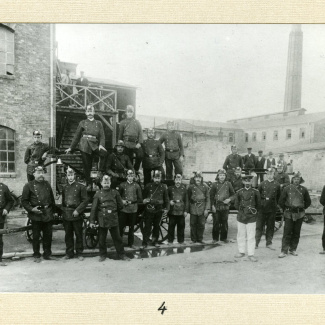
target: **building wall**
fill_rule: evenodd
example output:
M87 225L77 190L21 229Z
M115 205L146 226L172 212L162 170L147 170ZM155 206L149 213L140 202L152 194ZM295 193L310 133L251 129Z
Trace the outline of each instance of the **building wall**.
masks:
M17 24L15 30L14 59L14 76L0 76L0 126L5 126L15 130L15 150L16 172L8 177L9 175L0 174L0 181L8 185L11 190L20 195L23 187L27 180L26 175L26 166L23 160L25 151L28 145L33 142L32 136L33 130L39 129L43 134L43 141L47 142L50 135L50 46L50 24Z

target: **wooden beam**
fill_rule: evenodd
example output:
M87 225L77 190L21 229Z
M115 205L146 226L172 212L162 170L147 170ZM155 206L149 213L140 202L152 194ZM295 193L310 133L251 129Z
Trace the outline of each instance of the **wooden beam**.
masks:
M98 114L97 112L97 114L104 123L113 133L114 135L114 131L115 127L114 129L113 126L106 120L102 114ZM114 120L114 117L113 118Z

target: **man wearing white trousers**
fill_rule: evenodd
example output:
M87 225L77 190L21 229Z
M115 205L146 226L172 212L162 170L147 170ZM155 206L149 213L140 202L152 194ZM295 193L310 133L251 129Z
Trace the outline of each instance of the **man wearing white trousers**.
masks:
M249 260L255 263L257 260L254 255L255 251L255 242L256 224L256 220L257 214L261 204L260 194L258 190L252 188L251 183L253 176L247 175L242 177L243 181L245 187L241 189L236 193L235 200L235 207L238 211L237 220L237 225L238 229L237 233L238 253L234 256L237 258L241 258L245 256L246 248L247 246L247 252Z

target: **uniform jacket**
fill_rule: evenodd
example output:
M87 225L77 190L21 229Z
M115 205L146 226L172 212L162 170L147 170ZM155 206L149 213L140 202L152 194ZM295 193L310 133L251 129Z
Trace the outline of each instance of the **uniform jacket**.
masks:
M264 169L266 169L271 168L271 167L276 165L275 159L273 157L271 160L268 158L267 158L264 163Z
M165 157L165 153L163 148L159 140L153 139L149 139L149 138L145 140L144 141L142 145L143 153L143 160L142 162L143 168L147 169L151 169L159 167L164 163Z
M223 167L226 171L236 169L234 168L239 167L243 168L243 163L242 158L240 155L236 154L235 155L231 154L229 155L228 155L224 163Z
M5 223L5 218L7 217L3 216L3 211L4 209L8 211L9 212L13 206L14 204L14 200L10 193L9 189L5 184L1 183L0 184L0 223Z
M235 200L235 207L238 211L237 217L237 221L245 224L250 223L256 222L257 213L260 208L261 204L261 200L259 191L251 187L248 189L244 188L240 190L236 193Z
M210 196L211 210L213 205L217 210L222 210L229 209L230 202L229 204L222 203L226 199L227 199L231 198L235 193L231 183L229 181L225 181L222 183L218 181L214 183L213 184L210 190Z
M308 191L304 186L300 185L298 187L294 186L296 185L290 184L282 190L281 195L279 200L279 204L284 210L286 207L291 208L300 208L307 209L311 204L311 200Z
M182 141L182 139L179 133L175 131L168 131L164 133L163 133L160 138L159 140L161 144L165 144L165 157L168 159L175 160L180 158L180 156L184 156L184 151Z
M98 221L100 227L106 228L110 228L118 226L118 213L123 207L123 203L120 195L118 191L114 189L102 189L98 191L94 196L91 211L90 218L90 222L93 223L96 221Z
M257 156L256 158L255 167L259 169L264 169L265 159L266 158Z
M55 211L55 201L52 189L50 185L47 181L38 182L35 180L29 182L24 186L22 196L22 204L25 209L28 213L28 218L34 221L40 221L47 222L53 220L53 214ZM39 210L41 210L43 214L37 214L32 211L33 207L37 207L35 206L40 206Z
M279 183L280 185L284 185L282 186L281 187L281 188L286 186L290 184L290 180L288 174L287 174L283 172L281 173L275 173L274 177L275 181Z
M73 151L76 148L79 142L79 147L80 151L90 154L99 148L99 145L105 146L105 136L103 126L100 121L93 119L91 122L88 118L84 120L80 121L75 135L70 146ZM95 136L97 138L87 138L82 136L87 135Z
M158 183L152 182L148 184L147 184L144 190L143 194L143 198L146 199L146 198L151 200L150 201L146 206L146 210L150 212L151 211L157 211L163 209L169 210L170 206L168 194L168 190L166 185L162 183Z
M127 213L134 213L138 211L138 203L142 203L142 192L140 187L138 183L134 182L130 183L128 182L124 182L120 184L119 190L122 200L126 200L132 202L132 203L125 206L123 208L121 211Z
M321 196L320 198L320 202L323 206L324 207L323 212L324 216L325 214L325 185L322 190Z
M76 82L76 86L82 86L87 87L89 84L89 82L87 78L82 78L82 81L81 78L78 78ZM79 87L78 90L80 89Z
M242 180L241 176L237 178L236 176L232 179L231 183L235 192L236 192L242 188L244 188L243 180Z
M188 200L187 189L185 185L180 183L180 187L176 187L176 185L170 186L168 189L168 193L169 199L171 202L171 200L175 201L175 205L170 205L169 215L183 215L186 211L188 214L189 210L189 205Z
M124 176L126 179L126 171L129 170L135 171L129 157L125 154L124 153L120 154L119 155L116 151L108 156L106 163L105 170L111 176L113 172L119 174L119 176L123 178Z
M65 220L72 221L82 219L82 214L85 210L89 202L89 199L87 194L87 190L85 186L75 181L71 184L67 183L67 184L63 186L62 193L62 205L63 217ZM76 210L80 215L77 217L73 217L72 213Z
M49 151L49 145L45 143L39 142L38 144L34 143L28 146L25 153L24 160L24 161L27 165L27 174L32 175L34 171L34 167L38 165L42 165L44 164L44 160L42 160L42 156L45 152Z
M266 180L259 184L258 189L260 193L261 197L261 211L265 213L269 213L271 212L275 213L277 209L278 201L280 197L281 189L280 191L280 186L275 180L271 181Z
M134 148L137 143L143 144L143 132L142 127L139 121L132 117L133 118L126 118L120 122L118 140L123 140L127 148Z
M247 168L251 169L256 167L256 156L253 154L248 155L248 154L244 156L243 160L243 164L244 168L249 169Z
M210 199L209 190L208 186L203 183L199 185L194 184L190 184L188 188L188 194L189 206L190 214L197 215L203 215L205 210L209 210L210 206Z

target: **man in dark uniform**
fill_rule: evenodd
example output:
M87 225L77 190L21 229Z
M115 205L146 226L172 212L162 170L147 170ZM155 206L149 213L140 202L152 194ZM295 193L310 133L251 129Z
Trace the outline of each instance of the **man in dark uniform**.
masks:
M187 190L186 186L182 182L182 174L175 174L175 185L170 186L168 189L168 194L170 202L170 209L168 213L169 218L168 233L168 244L173 244L176 224L177 226L177 240L180 245L184 244L185 216L186 218L189 209L188 202Z
M105 173L111 176L111 188L115 188L119 186L121 182L126 182L127 171L130 170L134 171L133 166L130 160L129 156L124 153L125 146L123 140L119 140L115 146L115 151L108 156L105 167Z
M287 256L288 252L293 256L297 256L296 250L298 245L300 236L301 228L305 214L305 210L311 205L311 200L307 189L303 186L301 184L303 181L300 173L298 172L293 175L292 180L292 184L288 185L282 190L279 202L280 207L284 210L284 219L285 221L283 233L281 253L278 257L282 258Z
M134 107L131 105L127 105L126 112L126 118L120 122L118 140L123 140L126 148L125 152L129 157L133 164L134 153L135 155L135 161L134 168L136 172L138 172L141 164L142 158L142 151L141 146L143 142L143 132L142 127L139 121L134 118Z
M128 246L131 248L137 248L133 245L134 243L134 227L136 220L138 208L138 204L142 202L142 194L141 187L134 180L135 175L133 169L127 170L127 178L126 182L121 183L119 189L120 194L124 205L123 209L119 212L119 229L121 238L123 238L123 233L127 224L129 226L128 239Z
M69 167L66 172L67 184L63 186L62 193L62 202L63 220L63 224L65 231L66 255L64 258L69 259L73 258L76 250L76 255L79 260L83 260L82 254L83 250L83 217L82 215L86 208L88 204L89 200L87 194L87 190L85 186L75 181L75 174L74 170ZM76 238L76 245L74 245L74 234ZM74 251L74 246L76 248Z
M195 183L189 185L188 190L188 195L190 216L191 238L191 244L197 243L204 244L203 239L203 234L204 234L206 218L207 218L210 206L209 187L203 183L203 179L201 173L197 172L194 177Z
M38 263L41 262L40 245L40 237L41 231L43 236L43 251L44 249L43 258L46 260L53 260L51 248L52 238L52 222L54 217L55 201L52 189L49 183L44 180L44 172L42 166L37 166L34 170L34 180L29 182L24 186L22 196L22 205L28 213L28 218L32 221L32 225L34 261Z
M175 169L175 174L179 174L182 175L183 169L182 163L184 159L184 151L181 137L179 133L175 131L175 124L170 121L167 124L167 132L163 133L159 139L160 143L165 145L165 153L166 175L166 180L173 180L173 165Z
M241 175L242 175L242 171L240 167L236 167L238 168L235 168L235 173L234 177L231 182L231 184L235 192L239 191L240 189L244 187L243 181Z
M94 158L100 156L99 163L99 171L103 171L104 167L104 158L106 154L105 143L105 135L102 123L94 119L95 111L93 106L88 105L85 112L87 119L81 121L78 126L76 133L69 148L64 152L68 153L76 148L79 142L79 148L81 152L81 157L82 159L85 177L88 187L87 189L91 189L91 181L90 174Z
M253 262L257 262L257 260L254 256L255 250L256 220L257 214L261 204L260 199L260 194L258 190L252 188L252 175L244 175L243 179L245 187L237 192L235 198L235 206L238 211L237 218L237 237L238 249L239 253L235 255L235 258L241 258L245 256L245 251L247 247L248 259Z
M1 183L0 184L0 230L4 229L4 225L8 214L14 204L14 200L10 193L9 189L8 188L5 184ZM6 266L7 264L2 261L3 249L3 236L4 235L0 234L0 266Z
M143 153L143 162L142 162L144 178L144 186L150 182L151 172L154 170L158 170L161 172L162 180L166 179L165 178L165 172L162 166L165 159L165 153L160 141L155 139L155 132L153 128L149 128L147 131L148 138L144 141L142 145Z
M252 148L247 148L248 152L247 155L244 156L243 161L243 168L248 169L254 169L256 166L256 157L253 153L252 155Z
M263 151L261 150L258 151L258 156L256 158L256 163L255 165L257 169L264 169L265 158L263 156ZM257 173L257 181L261 182L259 183L263 182L264 178L264 174L262 173Z
M143 203L146 204L144 219L145 217L145 224L143 238L143 248L147 248L152 228L152 237L151 242L153 246L159 247L158 241L159 237L159 228L161 219L163 214L168 212L170 206L167 187L166 185L161 183L161 172L158 170L154 170L152 174L153 181L146 185L143 194Z
M238 167L243 168L243 164L242 157L238 154L237 153L237 148L234 144L231 148L232 154L228 155L223 165L223 170L224 168L227 172L228 181L230 181L231 182L234 177L234 169Z
M90 217L90 227L95 227L95 221L98 221L99 227L99 250L100 256L99 261L101 262L105 261L107 254L107 246L106 241L108 230L109 230L111 236L119 259L126 261L130 260L125 254L122 239L119 232L118 219L118 213L123 207L123 203L120 195L118 191L110 188L111 183L109 175L104 175L101 181L102 189L95 193L93 200Z
M76 88L81 98L81 104L84 105L84 101L85 91L83 87L88 87L89 83L88 79L84 77L84 71L80 71L80 78L77 79L76 84Z
M266 247L272 250L276 250L272 246L272 241L274 233L276 210L277 212L278 201L280 197L280 186L274 179L274 171L271 167L267 172L267 179L257 186L261 196L261 210L257 217L256 228L256 237L255 235L256 243L256 248L258 248L259 243L261 239L264 227L266 226Z
M216 243L220 240L226 243L229 242L227 238L228 230L228 223L229 207L231 200L235 193L235 192L230 182L226 180L226 172L223 168L217 171L216 182L212 186L210 192L210 197L211 209L213 217L213 224L212 235L213 239L212 243Z
M280 188L281 190L287 186L290 185L290 179L288 174L284 172L284 170L283 165L277 165L277 170L274 177L275 181L280 184Z
M49 150L49 145L41 141L42 139L42 135L40 131L37 130L33 132L34 143L29 146L26 150L24 158L24 161L27 165L27 178L28 182L34 180L34 176L33 175L35 166L41 166L43 165L45 160L46 160L47 154Z
M321 254L325 254L325 185L322 190L321 197L320 196L320 201L321 205L323 205L324 209L323 207L324 224L323 232L322 237L322 244L323 250L319 253Z

